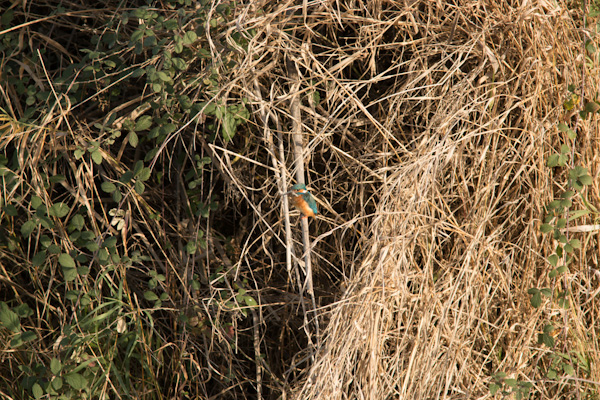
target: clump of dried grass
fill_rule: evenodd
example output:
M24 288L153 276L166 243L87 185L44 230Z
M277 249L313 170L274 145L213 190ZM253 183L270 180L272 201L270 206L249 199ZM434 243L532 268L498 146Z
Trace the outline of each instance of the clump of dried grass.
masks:
M348 285L342 299L334 303L323 316L327 325L313 365L298 385L294 397L303 399L370 398L484 398L493 374L501 370L520 380L532 382L542 397L550 398L582 388L583 382L569 381L566 389L544 379L548 350L537 344L537 335L547 320L570 321L556 349L580 351L590 358L598 358L598 346L592 321L597 309L590 267L590 254L598 250L595 242L585 249L565 279L571 282L576 308L561 311L550 305L538 311L530 306L527 288L551 286L546 258L552 244L537 231L544 206L556 190L544 162L551 149L561 143L555 126L563 115L562 102L568 85L581 83L576 63L581 46L578 25L582 15L549 2L413 2L332 2L308 7L276 6L253 24L262 28L249 52L270 53L272 63L256 70L264 98L272 94L268 107L273 113L287 114L276 66L288 56L303 70L304 94L316 87L324 94L323 108L303 107L306 146L320 198L341 213L342 219L317 229L330 229L351 219L362 235L359 252L336 258ZM596 171L597 156L589 153L599 133L595 123L580 123L579 162ZM314 253L321 268L328 268L318 253L332 248L317 245ZM588 382L600 382L599 370L592 369ZM588 195L597 200L597 184ZM597 88L596 76L585 83ZM344 248L344 237L338 236L339 248Z

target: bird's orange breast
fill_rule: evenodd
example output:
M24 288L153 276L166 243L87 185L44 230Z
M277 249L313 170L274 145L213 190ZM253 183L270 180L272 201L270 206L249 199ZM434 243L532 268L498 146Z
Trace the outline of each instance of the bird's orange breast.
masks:
M298 195L293 198L293 203L305 216L314 217L315 217L314 211L311 209L307 202L303 199L301 195Z

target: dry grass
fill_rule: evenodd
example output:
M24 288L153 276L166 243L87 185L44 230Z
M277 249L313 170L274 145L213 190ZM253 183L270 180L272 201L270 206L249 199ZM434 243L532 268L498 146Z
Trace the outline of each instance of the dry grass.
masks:
M208 220L191 220L182 208L191 201L176 171L142 196L131 191L120 206L132 220L129 234L115 231L99 186L97 166L64 162L62 171L45 171L44 159L94 138L93 124L105 116L86 117L70 109L52 110L32 134L16 124L0 141L2 147L25 155L21 180L33 182L29 193L3 193L5 204L35 193L44 200L57 195L55 190L40 191L42 175L60 173L68 177L58 194L84 210L97 235L115 234L125 255L137 250L152 259L110 273L100 267L92 294L117 288L123 279L129 313L149 325L145 357L166 395L181 396L183 388L200 397L330 399L490 399L488 387L497 371L533 384L537 399L598 398L600 348L596 318L599 314L598 235L576 233L584 245L566 275L552 281L546 259L555 245L538 231L546 203L563 190L567 172L546 168L546 158L565 141L556 125L567 117L562 106L569 84L584 85L586 97L594 98L600 85L598 62L582 72L582 11L549 1L345 1L317 2L251 2L238 8L225 30L206 34L213 60L237 60L236 70L219 69L222 87L215 99L232 103L246 97L253 116L231 143L207 143L203 128L193 123L171 134L154 161L156 170L168 170L179 154L211 156L215 168L204 175L203 194L221 193L219 213ZM290 100L299 93L307 182L314 191L323 216L310 222L315 311L305 291L299 224L291 215L292 233L286 232L284 221L290 217L280 195L295 174L290 132L294 113ZM0 272L17 293L32 292L38 321L55 314L52 307L71 309L48 288L49 274L21 290L18 285L30 272L12 267L34 256L31 248L15 256L3 249L0 260L10 268ZM598 120L577 121L576 164L587 167L595 181L585 193L590 204L599 204ZM555 351L592 360L588 370L574 362L576 376L552 380L545 377L552 351L536 342L547 321L557 326ZM140 301L149 269L167 275L162 288L170 296L154 324ZM115 180L139 158L123 146L106 150L100 177ZM538 310L530 305L529 287L566 287L571 290L571 308L563 309L548 301ZM242 280L259 305L245 318L216 302L234 300ZM197 257L189 257L182 249L199 227L207 232L208 249ZM222 47L235 33L251 37L247 50L228 52ZM182 326L177 318L181 310L206 324L209 332ZM44 135L46 131L67 131L65 142L54 143ZM298 66L300 85L295 87L286 68L289 63ZM194 272L200 276L201 290L187 291ZM52 356L51 347L38 348L39 361ZM216 268L225 266L224 285L215 279ZM67 238L56 239L64 249L73 245ZM59 325L71 322L69 314L60 314ZM76 118L81 125L64 126L67 118ZM200 64L198 75L206 77L207 64ZM10 92L3 91L4 105L11 103ZM26 151L32 142L38 144L36 152ZM178 89L194 98L183 84ZM154 354L150 343L161 343Z
M564 311L548 304L539 311L530 306L527 288L557 285L548 276L547 256L553 244L538 233L544 205L559 188L545 164L548 154L561 143L556 126L563 116L562 104L568 84L581 84L581 69L576 67L582 44L576 22L583 16L548 2L436 2L326 3L286 18L291 5L267 13L270 24L256 23L263 29L250 52L273 51L280 64L287 56L302 66L306 90L313 85L324 89L322 108L303 110L303 122L319 197L362 230L358 253L351 254L343 269L348 284L343 297L322 312L327 325L314 363L295 392L296 399L389 398L486 398L492 375L501 370L520 380L532 382L539 398L560 398L578 393L597 393L600 372L594 365L585 381L567 380L557 384L544 378L548 351L537 344L537 335L548 320L563 328L558 337L557 351L579 351L593 361L600 356L594 319L598 311L595 270L596 237L583 238L587 245L564 279L572 293L573 308ZM596 120L579 124L578 162L596 172L598 126ZM277 89L276 74L265 70L259 75L265 94ZM598 85L597 76L587 76L586 87L590 95ZM333 229L337 225L320 221L317 230ZM588 193L589 199L598 199L597 185ZM317 244L316 257L328 250ZM273 113L281 113L276 102L271 103ZM284 20L287 31L273 21ZM332 268L321 260L321 268Z

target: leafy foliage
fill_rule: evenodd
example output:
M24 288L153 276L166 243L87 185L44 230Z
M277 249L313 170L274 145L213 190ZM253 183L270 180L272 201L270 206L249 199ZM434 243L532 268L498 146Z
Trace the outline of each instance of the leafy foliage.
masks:
M213 301L208 276L190 278L169 254L177 254L183 267L197 252L207 250L204 224L220 206L220 197L214 194L210 158L199 156L181 145L196 147L196 143L228 145L243 131L250 115L246 99L229 84L252 32L231 35L228 29L236 11L236 4L217 4L207 1L172 0L155 4L144 2L109 2L104 9L94 10L40 2L25 9L18 3L1 13L0 50L3 54L2 83L4 97L0 106L1 131L0 150L1 217L0 254L11 260L8 277L43 306L4 294L0 302L0 328L10 339L17 385L9 385L13 397L56 398L137 397L157 390L181 394L177 381L163 369L165 357L178 369L185 350L163 348L164 341L174 341L186 328L184 309L181 286L189 303L191 290L201 304L204 295L211 299L209 308L195 313L216 313L200 337L220 333L240 313L246 316L248 305L257 306L250 292L223 287L218 301ZM184 365L190 378L198 375L193 362ZM211 394L224 390L231 382L215 383ZM29 328L34 320L42 321L44 331ZM183 242L185 256L173 251ZM174 204L187 204L187 208L175 211ZM229 338L220 345L231 351ZM168 227L159 224L167 215ZM26 359L29 352L35 355L33 361ZM173 323L160 319L167 314Z

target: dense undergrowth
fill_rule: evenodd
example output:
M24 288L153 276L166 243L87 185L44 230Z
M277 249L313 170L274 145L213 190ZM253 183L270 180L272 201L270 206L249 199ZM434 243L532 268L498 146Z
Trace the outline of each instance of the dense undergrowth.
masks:
M520 397L597 399L599 395L598 268L598 101L597 4L491 1L340 2L194 1L105 1L102 7L60 2L15 2L0 15L0 398L40 398L401 398L405 399ZM304 267L298 214L289 214L282 190L295 174L291 135L295 96L299 96L307 179L322 211L310 224L312 272ZM316 304L311 304L306 293L306 274L311 272ZM286 238L285 221L292 221L292 235Z

